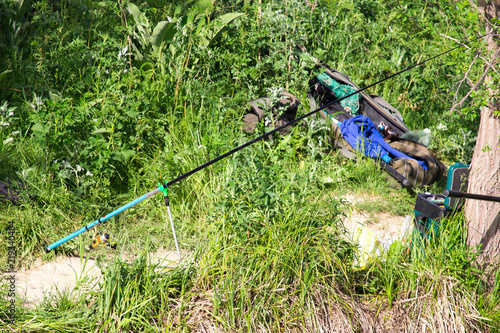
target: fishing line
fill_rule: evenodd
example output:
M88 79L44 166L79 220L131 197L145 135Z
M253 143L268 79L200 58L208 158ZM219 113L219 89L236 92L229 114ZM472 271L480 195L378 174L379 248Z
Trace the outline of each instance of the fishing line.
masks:
M491 33L480 36L470 41L461 44L457 46L409 67L397 72L356 91L326 104L287 123L257 137L219 156L203 164L164 184L127 204L106 215L54 243L48 246L45 250L48 252L75 237L91 228L100 224L110 218L118 214L140 202L158 193L180 181L209 166L271 135L312 115L332 105L390 79L394 77L446 54L464 46L491 34ZM405 178L398 178L405 186L409 186L409 181ZM381 166L389 168L382 160Z

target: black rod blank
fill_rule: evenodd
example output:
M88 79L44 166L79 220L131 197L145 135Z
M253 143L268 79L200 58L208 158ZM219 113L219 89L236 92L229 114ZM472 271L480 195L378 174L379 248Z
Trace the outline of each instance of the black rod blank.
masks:
M447 197L464 198L480 200L496 202L500 202L500 197L495 196L491 196L462 192L450 190L444 190L443 192L443 196Z

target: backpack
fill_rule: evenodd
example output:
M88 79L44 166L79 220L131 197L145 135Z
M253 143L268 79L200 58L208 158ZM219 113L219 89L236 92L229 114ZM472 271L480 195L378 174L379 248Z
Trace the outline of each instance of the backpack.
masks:
M258 123L263 120L265 121L265 126L269 125L274 128L282 126L295 119L300 102L296 97L283 89L279 95L281 97L277 102L273 104L270 98L266 97L258 99L248 103L249 104L249 108L245 117L244 118L245 125L243 129L248 133L253 133ZM288 126L278 131L282 135L287 135L290 131L290 127ZM268 116L266 118L266 110Z
M333 119L343 122L357 115L362 115L370 119L389 145L406 156L402 157L393 157L389 164L381 162L381 165L401 182L401 176L409 180L411 186L416 188L431 184L442 177L445 169L443 163L433 155L425 145L400 137L409 131L400 112L380 96L370 95L363 91L355 95L357 100L346 103L340 102L329 106L318 113L324 119ZM308 94L311 110L316 109L360 89L348 76L320 62L319 67L325 72L312 78L309 82L309 90ZM356 154L355 149L345 139L335 120L331 122L331 144L338 149L341 154L348 158L354 158Z

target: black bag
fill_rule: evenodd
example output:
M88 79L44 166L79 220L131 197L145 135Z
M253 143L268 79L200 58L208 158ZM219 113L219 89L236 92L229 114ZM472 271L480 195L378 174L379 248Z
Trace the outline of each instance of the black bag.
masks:
M413 141L400 139L403 134L409 131L400 112L381 97L374 95L369 95L365 91L360 92L358 113L370 118L390 145L413 159L394 159L391 166L395 171L409 180L412 187L421 187L432 184L443 176L445 167L428 149L425 145ZM308 94L311 110L318 108L334 101L342 96L336 96L334 91L324 84L316 76L309 81L310 90ZM343 156L353 159L356 155L355 150L345 141L337 125L333 121L331 127L332 145L338 148ZM339 102L327 107L318 113L322 118L327 119L332 116L337 120L341 122L353 117ZM320 64L321 69L338 84L350 86L356 90L361 90L348 76L324 64ZM415 160L424 161L428 168L426 170Z

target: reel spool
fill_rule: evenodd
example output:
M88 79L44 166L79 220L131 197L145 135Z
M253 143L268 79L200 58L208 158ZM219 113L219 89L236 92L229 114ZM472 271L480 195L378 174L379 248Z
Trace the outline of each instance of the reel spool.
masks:
M105 232L103 233L99 231L95 234L89 247L90 250L95 249L102 246L109 247L113 249L116 249L117 245L116 243L112 244L111 243L111 236L109 233Z

